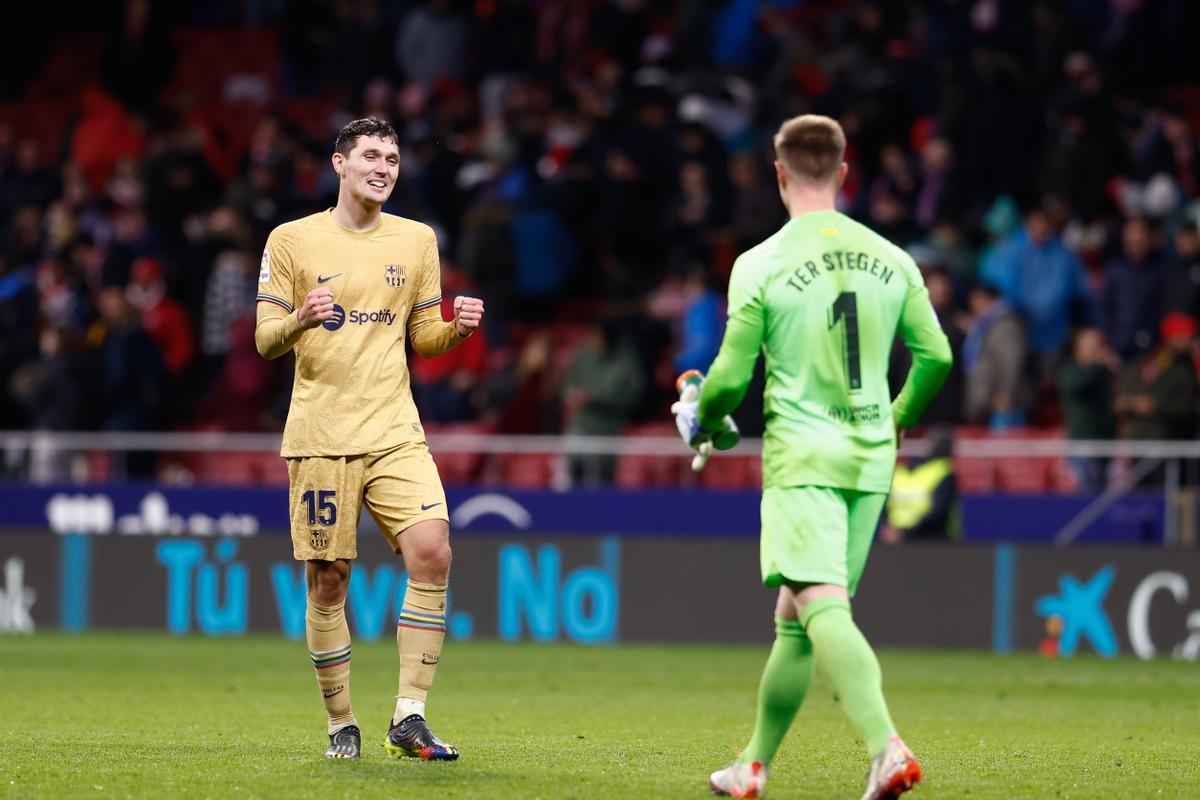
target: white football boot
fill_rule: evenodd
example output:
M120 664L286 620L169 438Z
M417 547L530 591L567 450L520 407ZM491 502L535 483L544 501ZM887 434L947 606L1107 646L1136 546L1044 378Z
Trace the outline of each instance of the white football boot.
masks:
M766 767L759 760L746 763L734 763L726 768L710 774L710 788L713 794L738 798L760 798L764 797L767 773Z
M914 787L922 779L921 770L911 751L897 735L893 735L883 751L873 759L868 776L867 789L861 800L893 800Z

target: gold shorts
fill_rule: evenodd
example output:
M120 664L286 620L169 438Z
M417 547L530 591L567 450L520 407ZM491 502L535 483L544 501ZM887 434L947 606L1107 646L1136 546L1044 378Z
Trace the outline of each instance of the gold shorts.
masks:
M425 442L416 440L379 453L337 457L303 457L286 459L290 482L291 532L295 559L300 560L319 560L354 559L357 555L357 529L364 502L391 549L399 553L398 535L417 522L429 519L448 520L445 494L436 467Z

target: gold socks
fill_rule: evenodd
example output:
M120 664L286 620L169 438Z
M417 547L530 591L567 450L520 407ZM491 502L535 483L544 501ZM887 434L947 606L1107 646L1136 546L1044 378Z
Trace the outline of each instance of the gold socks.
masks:
M409 580L397 628L397 643L400 659L399 688L394 722L415 713L424 716L424 707L428 691L434 680L445 634L446 587Z
M311 657L329 719L330 736L344 726L357 724L351 709L351 703L349 679L351 646L350 635L344 612L345 600L333 607L317 606L310 597L307 604L306 621L306 636Z

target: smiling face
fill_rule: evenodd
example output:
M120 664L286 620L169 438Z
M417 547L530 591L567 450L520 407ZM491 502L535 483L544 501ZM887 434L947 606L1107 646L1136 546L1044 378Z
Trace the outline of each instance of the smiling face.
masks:
M363 206L381 206L388 199L396 184L399 166L399 150L395 141L377 136L364 135L359 137L347 155L336 151L332 157L334 169L338 173L340 182L339 195L339 205L347 200Z

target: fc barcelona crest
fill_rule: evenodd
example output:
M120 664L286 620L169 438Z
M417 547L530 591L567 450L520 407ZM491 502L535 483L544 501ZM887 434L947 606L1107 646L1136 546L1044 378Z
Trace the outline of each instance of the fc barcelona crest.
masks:
M405 267L401 265L396 265L386 265L385 270L385 280L388 285L395 288L399 288L404 285L406 278L406 274Z

